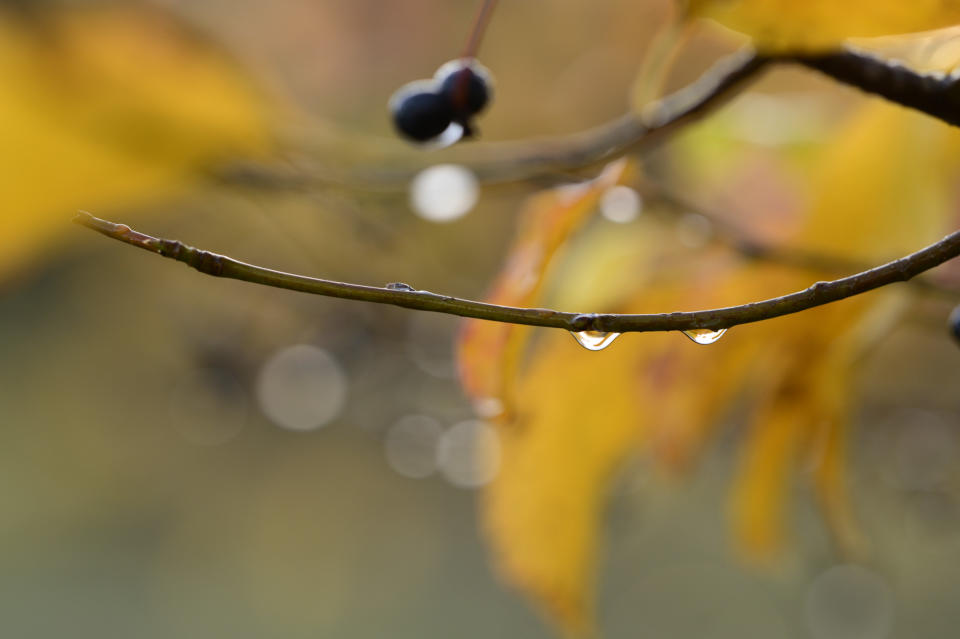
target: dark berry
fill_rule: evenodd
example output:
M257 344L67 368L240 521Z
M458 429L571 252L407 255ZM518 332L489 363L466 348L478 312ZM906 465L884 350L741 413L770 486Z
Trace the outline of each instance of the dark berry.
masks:
M440 92L447 96L454 110L456 119L465 121L479 113L489 104L493 92L491 75L487 69L472 59L457 59L444 64L436 73L435 78L440 86Z
M950 314L948 321L950 330L952 335L956 341L960 342L960 306L956 306Z
M448 98L435 90L435 83L428 81L417 81L404 86L396 92L390 101L389 106L396 129L405 137L418 142L426 142L438 136L446 130L456 116Z

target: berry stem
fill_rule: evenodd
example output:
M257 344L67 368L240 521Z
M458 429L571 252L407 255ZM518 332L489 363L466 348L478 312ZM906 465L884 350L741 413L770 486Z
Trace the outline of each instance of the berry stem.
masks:
M476 17L473 24L473 28L466 46L462 55L463 58L474 58L479 48L481 42L494 10L497 4L497 0L484 0Z

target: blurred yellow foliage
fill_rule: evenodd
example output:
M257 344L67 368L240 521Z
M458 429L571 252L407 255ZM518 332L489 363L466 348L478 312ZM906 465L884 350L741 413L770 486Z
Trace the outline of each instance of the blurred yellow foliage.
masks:
M902 290L892 290L733 330L714 346L699 346L677 334L626 335L601 353L587 352L561 331L540 332L536 341L525 328L471 321L464 330L460 353L464 384L474 399L498 398L506 409L493 419L504 444L501 471L484 496L486 529L505 577L535 599L561 627L575 636L592 632L591 596L599 523L610 481L626 459L643 449L663 471L684 472L697 458L724 412L738 396L749 406L750 422L731 498L731 524L743 551L753 560L769 563L781 548L790 484L795 475L809 479L840 549L854 554L863 548L844 488L844 450L855 363L879 327L892 322ZM742 258L726 247L713 246L696 255L678 246L673 228L645 217L633 227L590 226L578 247L563 259L562 242L583 226L584 210L564 204L562 189L537 196L521 216L519 236L491 299L496 302L537 304L556 277L560 287L549 303L573 310L638 313L718 307L772 297L810 286L817 274ZM960 166L960 136L936 121L881 103L873 103L850 119L822 153L807 186L811 201L803 222L787 244L870 262L886 260L936 239L944 223L951 178ZM555 260L552 268L521 269L538 238L552 250L537 255ZM608 181L601 179L584 188L579 205L593 204ZM501 293L520 283L533 295L512 297Z
M492 400L503 410L495 419L500 423L504 457L498 478L486 493L488 524L492 537L508 541L500 545L502 569L518 584L545 603L565 626L585 631L590 620L584 610L570 606L570 601L586 601L598 511L602 503L604 472L629 450L634 436L633 421L614 414L608 424L619 429L617 435L601 440L572 420L557 420L557 429L537 429L545 437L525 438L525 426L515 429L512 425L524 422L525 398L549 398L557 382L552 373L561 371L583 382L577 393L556 408L577 415L590 414L592 397L605 380L590 367L571 369L563 362L555 369L552 362L542 361L543 375L532 371L518 384L517 370L529 337L530 327L488 322L466 323L459 343L461 381L479 407ZM590 218L604 192L629 177L633 170L625 160L610 165L597 179L582 184L545 191L533 197L523 211L517 236L504 269L489 295L490 302L506 305L533 305L540 296L546 271L565 242ZM537 466L545 461L557 465L556 472L540 473ZM628 412L634 405L624 396L621 408ZM553 404L543 402L542 408L549 411Z
M49 10L26 17L0 11L0 75L5 81L0 97L0 137L5 151L0 156L0 175L4 176L0 199L0 278L45 247L58 231L66 228L75 210L114 208L168 195L171 190L185 186L204 166L233 157L262 154L269 149L268 113L263 99L244 72L218 50L162 12L112 5L105 7Z
M687 11L693 16L709 18L751 37L756 47L764 52L809 52L837 48L843 40L860 37L871 37L918 32L951 26L960 23L960 0L915 0L909 3L898 0L848 0L844 2L833 0L687 0Z
M509 261L487 297L495 304L523 306L532 304L540 297L546 271L555 255L563 245L593 214L600 198L606 190L628 178L632 173L631 165L625 160L611 164L597 179L582 184L541 192L529 201L521 217L517 238L512 247ZM460 342L461 364L460 377L471 396L481 402L485 399L496 398L498 402L508 401L513 383L514 368L529 327L501 323L473 322L465 325ZM491 352L506 355L506 359L489 357ZM512 364L504 366L507 359Z

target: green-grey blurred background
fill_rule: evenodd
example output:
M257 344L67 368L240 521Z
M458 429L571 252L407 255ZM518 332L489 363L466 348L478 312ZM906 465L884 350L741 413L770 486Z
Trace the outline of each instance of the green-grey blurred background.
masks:
M477 494L455 436L476 419L456 380L452 346L459 323L453 318L307 296L208 278L68 225L73 210L91 206L80 200L62 210L63 229L0 279L0 638L107 637L548 637L554 634L519 595L502 587L492 571L476 517ZM651 474L641 460L624 475L612 499L600 580L599 616L609 637L945 637L954 634L960 590L959 351L942 326L950 304L929 299L865 358L851 468L852 492L872 547L868 562L853 567L837 556L806 492L800 489L790 523L794 546L778 571L756 571L738 562L726 531L724 503L739 431L737 421L686 483L671 484ZM378 285L393 282L480 298L499 268L524 197L543 187L543 181L483 187L477 208L454 222L439 225L416 216L398 184L283 186L217 179L156 192L92 211L138 228L274 268ZM315 135L323 164L369 163L413 154L393 138L384 105L393 90L460 54L477 2L352 0L161 0L126 4L176 16L196 38L228 53L291 119L273 122L282 138ZM666 2L629 0L502 1L479 56L496 75L497 102L479 125L487 141L568 134L624 113L646 46L667 12ZM805 117L769 125L801 147L829 134L830 119L860 99L808 75L791 70L768 77L762 90L806 95L807 103L780 104ZM733 43L704 34L677 63L670 86L687 81ZM83 3L4 2L4 21L41 39L45 12ZM652 160L653 172L672 166L665 150ZM0 152L15 157L19 150L0 140Z

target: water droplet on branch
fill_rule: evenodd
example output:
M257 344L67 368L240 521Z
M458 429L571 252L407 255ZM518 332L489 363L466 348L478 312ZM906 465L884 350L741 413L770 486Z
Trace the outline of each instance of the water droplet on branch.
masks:
M697 344L706 345L712 344L716 342L729 330L725 328L716 331L709 329L692 329L683 332L686 336Z
M620 333L588 330L587 331L571 332L572 335L580 345L589 350L594 351L602 350L611 344L615 339L621 335Z

